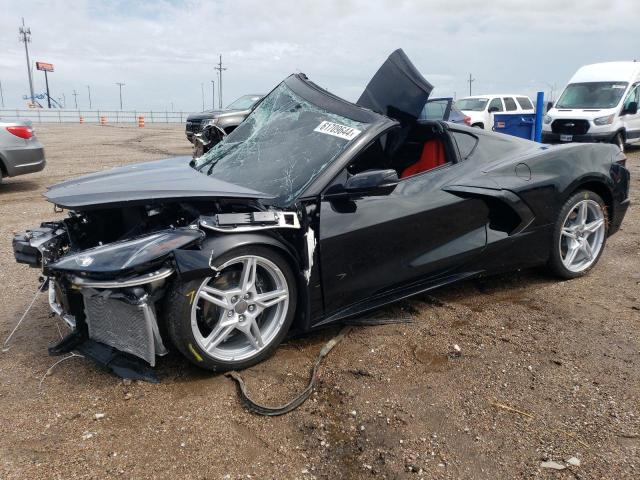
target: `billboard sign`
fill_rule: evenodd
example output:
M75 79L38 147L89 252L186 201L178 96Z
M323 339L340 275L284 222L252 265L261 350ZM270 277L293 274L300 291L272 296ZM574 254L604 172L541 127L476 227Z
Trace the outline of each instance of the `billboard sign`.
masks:
M43 62L36 62L36 66L37 70L49 72L53 72L54 70L54 65L49 63Z

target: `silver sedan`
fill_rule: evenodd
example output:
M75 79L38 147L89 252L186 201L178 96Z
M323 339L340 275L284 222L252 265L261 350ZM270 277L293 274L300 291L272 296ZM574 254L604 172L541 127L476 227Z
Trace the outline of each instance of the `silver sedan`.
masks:
M17 121L0 121L0 181L5 177L11 177L24 174L36 172L43 170L46 164L43 145L39 142L30 123Z

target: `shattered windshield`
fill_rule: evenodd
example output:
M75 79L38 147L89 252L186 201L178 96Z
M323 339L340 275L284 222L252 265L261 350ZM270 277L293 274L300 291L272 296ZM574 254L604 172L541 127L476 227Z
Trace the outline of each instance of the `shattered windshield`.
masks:
M267 96L249 116L230 134L207 153L195 161L195 168L201 172L227 182L274 196L276 205L286 205L296 198L312 180L316 178L350 142L359 136L369 125L326 111L312 104L296 94L283 82Z

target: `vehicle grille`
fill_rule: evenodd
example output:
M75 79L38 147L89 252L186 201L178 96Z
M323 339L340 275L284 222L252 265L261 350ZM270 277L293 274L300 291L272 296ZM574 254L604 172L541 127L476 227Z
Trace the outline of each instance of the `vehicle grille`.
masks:
M200 132L201 124L201 120L191 120L186 122L186 131L190 133L198 133Z
M552 122L551 127L553 133L575 135L582 135L587 133L589 129L589 123L587 120L569 119L557 119Z
M155 366L155 349L152 324L147 320L140 305L131 305L125 301L106 297L104 292L99 293L95 291L88 290L83 292L86 318L90 338L146 360L151 366Z

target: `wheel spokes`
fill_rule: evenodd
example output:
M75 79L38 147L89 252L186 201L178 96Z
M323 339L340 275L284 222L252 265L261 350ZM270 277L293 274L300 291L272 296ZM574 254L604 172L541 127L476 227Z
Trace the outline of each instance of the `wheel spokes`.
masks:
M574 260L580 249L576 242L570 242L564 261L565 265L570 266L571 266Z
M588 207L586 200L585 202L580 203L576 220L576 224L583 226L587 223Z
M269 292L257 294L254 299L255 302L260 308L265 309L275 305L280 302L285 301L288 297L288 293L284 290L280 289Z
M562 230L562 235L563 235L571 239L576 240L576 238L575 227L564 227Z
M209 351L216 348L222 341L226 339L229 334L235 329L235 322L233 323L222 321L221 320L205 340L204 344L205 346L205 350Z
M257 263L255 258L249 257L243 261L243 268L241 276L239 288L244 292L252 290L255 284L256 272Z
M230 304L227 299L226 295L222 292L216 289L206 286L201 288L198 296L206 301L226 310L232 308Z
M594 233L602 227L604 223L604 219L598 219L585 225L584 230L585 232L590 233Z

